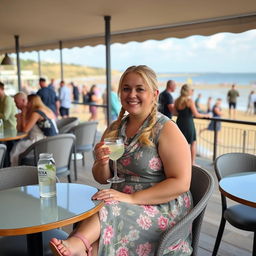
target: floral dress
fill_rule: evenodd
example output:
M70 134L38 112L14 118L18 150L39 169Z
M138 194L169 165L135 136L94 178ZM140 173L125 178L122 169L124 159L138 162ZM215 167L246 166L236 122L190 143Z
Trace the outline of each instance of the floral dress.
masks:
M113 201L106 203L99 213L101 224L101 232L98 255L103 256L154 256L158 245L160 237L165 230L173 226L185 215L189 212L192 206L192 198L190 192L186 192L170 202L156 205L137 205L113 200ZM162 163L158 153L157 147L159 135L162 128L165 123L171 120L158 112L157 121L154 128L154 137L151 138L155 146L151 147L140 145L138 138L142 130L149 124L147 119L136 135L132 139L127 139L125 133L127 117L123 120L118 136L122 136L125 142L125 152L117 163L119 175L125 177L125 182L116 184L114 188L125 193L131 193L148 188L165 179L165 176ZM175 245L170 245L165 251L165 255L190 255L192 251L191 244L191 235L181 240Z

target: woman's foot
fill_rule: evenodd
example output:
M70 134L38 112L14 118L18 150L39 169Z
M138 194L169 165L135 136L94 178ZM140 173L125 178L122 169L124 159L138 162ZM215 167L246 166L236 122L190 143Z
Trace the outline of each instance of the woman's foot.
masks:
M50 243L50 247L55 256L86 256L91 254L87 253L87 247L90 251L91 249L91 248L87 241L84 237L79 234L74 234L74 235L70 237L66 240L59 240L55 238L51 239Z

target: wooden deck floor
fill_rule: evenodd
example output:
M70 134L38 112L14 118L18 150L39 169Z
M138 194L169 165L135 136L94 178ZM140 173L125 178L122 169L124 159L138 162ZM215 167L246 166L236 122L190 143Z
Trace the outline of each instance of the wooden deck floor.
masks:
M197 164L210 171L213 175L215 179L215 189L207 207L202 227L199 245L199 256L207 256L211 255L215 241L220 220L221 208L221 202L217 184L217 180L214 173L213 166L209 160L198 158L197 160ZM227 223L226 226L221 244L220 246L218 255L223 256L247 256L251 255L253 238L253 233L240 230L235 228ZM88 152L85 156L86 160L86 164L83 168L81 159L77 162L78 170L78 179L77 183L81 183L98 187L98 188L102 188L106 187L99 184L93 179L91 171L92 163L92 154ZM68 232L71 232L71 227L65 227L64 230ZM232 204L234 202L228 201Z

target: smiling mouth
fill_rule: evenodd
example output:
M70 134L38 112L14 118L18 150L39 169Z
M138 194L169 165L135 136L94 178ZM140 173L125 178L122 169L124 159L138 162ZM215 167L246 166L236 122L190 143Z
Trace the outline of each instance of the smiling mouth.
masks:
M137 101L135 101L137 102L133 101L128 101L127 103L130 105L137 105L141 103Z

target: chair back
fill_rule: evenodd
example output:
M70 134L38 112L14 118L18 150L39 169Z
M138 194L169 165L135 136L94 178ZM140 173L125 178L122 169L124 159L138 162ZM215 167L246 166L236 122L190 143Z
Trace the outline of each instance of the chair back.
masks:
M204 214L207 204L213 192L214 186L214 180L211 174L207 171L200 167L194 166L192 168L192 176L190 189L193 199L193 207L191 211L185 216L173 227L165 232L161 238L159 246L156 255L158 256L163 255L164 251L168 246L176 244L181 239L189 233L192 224L192 240L193 256L197 255L200 232Z
M14 166L16 167L12 167L4 168L0 169L0 190L8 189L10 188L28 185L33 185L38 184L38 176L37 167L29 166Z
M71 132L76 136L76 148L77 152L82 151L89 151L93 149L95 142L97 130L98 122L94 121L89 121L91 122L84 122L72 128L70 131Z
M233 174L240 172L255 172L256 170L256 156L251 154L245 153L229 153L221 155L220 155L215 161L214 165L216 174L219 181L224 177Z
M68 118L64 118L56 121L56 124L59 131L59 134L67 133L74 127L79 124L79 119L76 117L66 117Z
M2 168L4 164L4 161L6 153L7 148L5 144L0 144L0 168Z
M63 172L70 170L71 157L75 144L75 136L72 134L58 134L60 135L51 136L38 141L32 144L27 150L20 154L19 158L19 162L20 164L24 163L28 165L29 164L36 166L39 159L39 154L42 153L52 153L56 164L57 174L58 175L59 175ZM28 163L25 161L21 160L24 158L32 152L32 163Z

